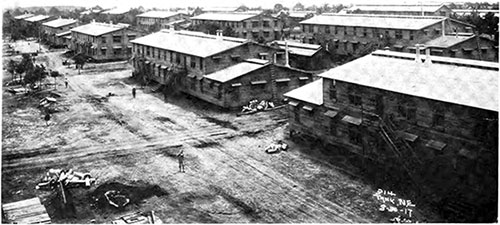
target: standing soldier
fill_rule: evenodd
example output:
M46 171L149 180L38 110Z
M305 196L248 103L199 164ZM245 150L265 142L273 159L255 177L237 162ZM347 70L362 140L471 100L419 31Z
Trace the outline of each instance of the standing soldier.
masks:
M133 98L135 98L136 94L136 88L133 88L132 91Z
M48 122L51 118L50 113L47 112L45 116L44 117L45 122L46 120L46 125L48 126L49 125Z
M65 87L68 88L68 80L66 76L65 81Z
M179 172L185 172L184 163L184 154L182 149L177 155L179 166Z

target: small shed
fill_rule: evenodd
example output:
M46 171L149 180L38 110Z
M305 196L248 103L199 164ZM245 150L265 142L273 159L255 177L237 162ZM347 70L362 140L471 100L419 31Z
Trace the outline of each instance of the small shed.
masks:
M38 197L33 198L11 203L3 204L2 209L3 217L7 220L2 222L4 223L29 224L40 223L47 224L51 224L51 219L47 213L46 209L41 203Z

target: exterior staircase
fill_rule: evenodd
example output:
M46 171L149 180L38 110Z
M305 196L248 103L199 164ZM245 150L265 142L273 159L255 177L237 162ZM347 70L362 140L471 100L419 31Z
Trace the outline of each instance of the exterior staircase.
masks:
M422 167L422 162L418 158L415 152L411 146L396 133L395 128L391 121L388 119L384 119L377 115L376 117L379 119L379 133L383 138L383 139L390 147L396 157L397 160L404 170L408 175L415 186L418 193L422 193L424 188L423 181L419 174L417 172L418 168Z

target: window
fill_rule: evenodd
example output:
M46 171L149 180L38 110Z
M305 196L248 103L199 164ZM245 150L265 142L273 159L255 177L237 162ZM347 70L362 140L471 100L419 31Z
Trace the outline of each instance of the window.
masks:
M116 55L120 55L121 53L121 48L117 49L113 49L113 54Z
M181 60L181 58L179 54L176 54L176 58L175 56L176 60L176 63L179 64L180 64Z
M121 36L113 36L113 43L121 43Z
M331 86L329 94L330 94L330 99L335 102L336 102L337 98L337 93L335 80L332 80L332 86Z
M417 107L413 105L408 105L407 110L407 120L411 121L415 121L416 119L417 111Z
M270 25L269 21L263 21L263 26L266 27L270 27Z
M164 55L163 53L164 59L164 61L167 61L167 52L168 51L164 50Z
M409 40L414 40L414 32L412 31L410 31L409 34L410 35Z
M106 37L101 37L101 40L104 45L106 42Z
M365 28L363 28L363 35L361 36L366 37L367 37L367 29Z
M247 26L246 22L242 22L242 27L244 28L248 27Z
M403 35L402 37L402 31L400 30L396 30L395 34L395 38L398 39L402 39Z
M309 31L308 29L309 33L313 33L314 32L314 28L313 25L309 25L308 27Z
M334 31L334 34L337 35L338 33L338 31L339 27L333 27Z
M358 93L358 91L356 87L350 86L348 88L348 98L350 103L357 106L361 105L362 101L361 97Z
M200 70L203 70L203 60L201 57L199 61L200 62L200 66L199 64Z
M259 26L259 22L257 21L252 21L252 28L255 28Z
M268 31L264 31L263 33L264 37L268 38L270 36L270 32Z
M218 86L218 90L216 96L217 99L221 99L222 95L222 87L220 86Z
M330 26L325 26L325 33L329 34L330 32Z
M128 35L129 42L130 40L134 40L136 37L136 35Z
M239 101L240 97L240 91L238 87L232 87L231 95L231 99L234 101Z
M203 83L203 79L199 81L200 88L200 92L204 93L202 92L204 92Z
M106 49L101 49L101 55L104 55L102 56L106 55Z
M294 121L298 123L301 123L300 118L300 108L296 106L294 109Z
M358 145L362 143L362 137L360 132L357 126L350 125L348 131L349 139L352 144L354 144Z
M444 118L445 120L444 114L444 110L438 107L434 110L433 119L433 126L435 126L439 127L444 125Z
M191 68L196 68L196 62L194 57L193 57L191 58L190 59L190 64Z
M344 27L344 35L348 35L347 28L348 27Z
M150 56L150 48L148 47L146 47L146 55L149 56Z
M385 32L385 36L386 38L390 38L390 35L389 30L386 30Z
M330 135L337 136L337 124L334 119L330 119L329 127L329 131Z
M252 32L252 36L254 39L258 38L259 35L258 34L260 33L256 32Z

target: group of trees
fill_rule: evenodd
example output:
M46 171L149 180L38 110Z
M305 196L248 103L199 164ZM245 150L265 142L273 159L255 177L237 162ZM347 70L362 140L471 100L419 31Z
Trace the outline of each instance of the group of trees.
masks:
M40 87L43 80L48 76L56 78L62 75L57 71L52 71L48 70L43 64L35 64L34 59L28 54L23 54L21 62L17 62L11 59L7 65L7 70L12 76L13 80L16 80L21 83L30 87L35 87L38 81Z

